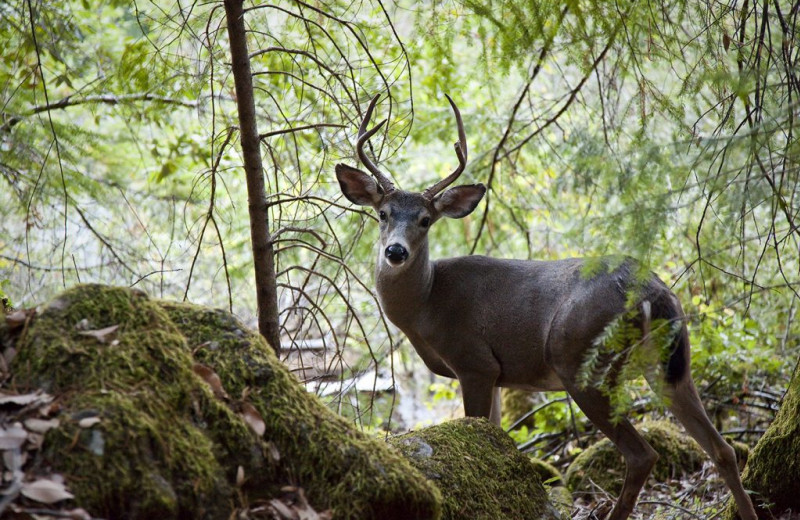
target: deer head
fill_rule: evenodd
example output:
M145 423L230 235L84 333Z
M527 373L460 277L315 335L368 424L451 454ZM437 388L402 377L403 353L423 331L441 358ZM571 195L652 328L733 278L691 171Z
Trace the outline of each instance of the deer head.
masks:
M372 173L373 177L360 170L344 164L336 164L336 174L342 191L346 198L355 204L373 207L378 215L380 226L380 246L386 266L396 268L408 264L423 250L427 251L427 235L431 226L442 217L461 218L471 213L485 194L486 188L483 184L461 185L443 191L461 175L467 163L467 143L462 119L459 110L451 98L447 96L456 118L459 139L454 146L459 164L451 174L420 193L397 190L392 182L371 160L364 149L366 142L379 130L386 119L367 132L367 127L380 94L372 99L358 131L357 153L364 166Z

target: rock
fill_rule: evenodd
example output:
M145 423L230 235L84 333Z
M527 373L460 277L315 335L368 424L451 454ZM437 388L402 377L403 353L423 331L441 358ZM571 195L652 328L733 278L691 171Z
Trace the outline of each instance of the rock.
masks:
M484 518L499 519L560 519L560 514L549 501L536 467L527 456L519 452L511 438L500 428L482 418L463 418L391 438L389 443L399 449L417 469L439 488L443 498L442 519Z
M17 343L18 352L11 367L14 388L43 389L57 399L59 426L48 429L33 466L50 468L66 477L66 484L78 504L96 517L135 519L226 519L242 501L268 500L281 495L281 488L289 484L299 487L316 511L330 510L334 518L378 519L439 518L439 493L405 459L382 442L355 430L348 422L329 411L316 397L305 392L277 359L261 337L247 329L228 313L192 305L154 301L141 291L96 285L81 285L67 291L50 303L30 322Z

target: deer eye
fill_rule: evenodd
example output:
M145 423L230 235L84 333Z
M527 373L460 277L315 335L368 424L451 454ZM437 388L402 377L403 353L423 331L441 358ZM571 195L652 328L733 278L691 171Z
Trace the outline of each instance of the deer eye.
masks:
M425 217L421 219L420 224L421 227L426 228L430 226L431 220L429 217Z
M379 216L380 220L385 222L387 219L387 213L386 215L385 211L379 211Z

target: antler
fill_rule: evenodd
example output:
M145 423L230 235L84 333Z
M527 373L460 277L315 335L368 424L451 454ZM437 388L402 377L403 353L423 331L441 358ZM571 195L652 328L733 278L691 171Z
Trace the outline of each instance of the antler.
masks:
M367 155L364 150L364 146L372 135L378 131L387 120L383 120L370 130L366 131L368 125L374 108L380 96L380 93L372 99L362 122L359 128L357 143L357 152L361 161L365 166L374 176L380 186L386 194L396 190L390 179L382 173Z
M459 162L458 166L449 176L423 191L423 197L430 200L438 193L448 186L458 178L464 170L467 162L467 143L462 119L458 108L449 95L445 94L455 114L457 124L459 141L454 144L455 151Z

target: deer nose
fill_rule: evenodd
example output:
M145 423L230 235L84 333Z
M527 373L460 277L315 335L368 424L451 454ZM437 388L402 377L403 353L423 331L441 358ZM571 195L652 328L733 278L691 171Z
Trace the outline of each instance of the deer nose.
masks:
M387 247L385 251L385 256L391 264L396 265L400 265L408 259L408 251L401 244L395 243Z

